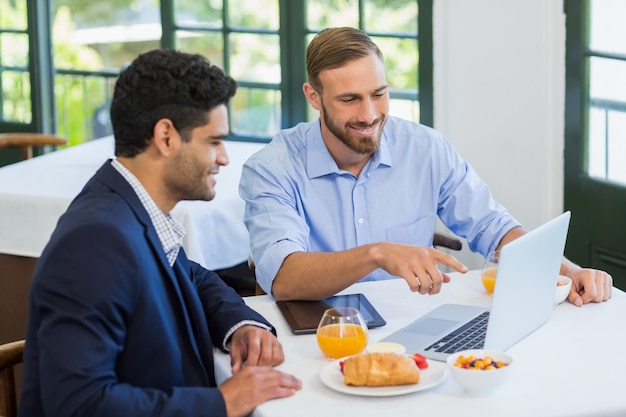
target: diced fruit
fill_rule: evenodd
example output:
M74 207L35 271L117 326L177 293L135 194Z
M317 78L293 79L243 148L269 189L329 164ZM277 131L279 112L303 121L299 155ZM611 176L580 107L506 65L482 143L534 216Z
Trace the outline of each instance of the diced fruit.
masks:
M453 366L462 368L466 369L477 370L491 370L507 366L507 364L500 361L495 361L489 356L482 358L476 358L472 356L467 357L460 355L457 359Z

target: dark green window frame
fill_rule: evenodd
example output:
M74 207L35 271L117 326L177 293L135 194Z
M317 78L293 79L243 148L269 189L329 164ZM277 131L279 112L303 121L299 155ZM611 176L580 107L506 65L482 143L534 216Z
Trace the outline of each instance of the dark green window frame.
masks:
M25 32L29 37L29 67L22 70L29 73L31 78L32 119L31 123L16 123L0 120L0 132L15 131L38 131L50 133L58 133L54 91L55 77L98 77L113 82L119 72L114 70L90 71L78 71L54 68L50 35L51 6L49 1L27 0L28 14L28 28ZM321 28L306 28L306 0L280 0L279 5L279 28L275 31L257 31L256 33L271 33L279 36L281 55L281 84L239 81L241 87L258 89L279 90L281 95L281 128L287 128L307 119L308 104L303 95L301 88L306 79L304 63L305 50L309 37ZM419 47L419 90L390 90L391 99L407 99L419 102L421 123L433 126L433 89L432 0L415 0L418 6L418 33L385 33L384 36L417 39ZM176 30L220 32L225 40L230 33L255 33L253 29L226 26L228 19L224 18L224 26L219 28L193 27L177 25L174 18L174 0L161 0L162 48L176 48ZM249 136L233 134L232 140L264 142L269 141L270 137ZM228 73L228 42L224 42L224 68ZM363 1L359 0L359 16L363 16ZM4 69L0 58L0 79ZM223 14L228 12L228 4L226 0Z

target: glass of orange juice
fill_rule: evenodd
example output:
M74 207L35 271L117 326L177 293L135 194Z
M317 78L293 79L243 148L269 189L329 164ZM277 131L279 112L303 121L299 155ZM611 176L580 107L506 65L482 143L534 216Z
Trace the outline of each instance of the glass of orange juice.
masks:
M357 354L363 352L367 345L367 326L363 317L358 309L349 307L337 307L328 309L324 312L317 329L316 335L318 344L321 350L328 359L336 359Z
M489 294L492 295L494 291L496 278L498 267L498 262L500 254L499 251L495 251L489 253L486 258L481 270L481 280L484 287Z

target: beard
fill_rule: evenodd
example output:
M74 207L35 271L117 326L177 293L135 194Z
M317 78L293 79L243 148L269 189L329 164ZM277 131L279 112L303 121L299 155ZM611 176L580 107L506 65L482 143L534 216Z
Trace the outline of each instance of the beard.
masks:
M215 196L215 190L208 182L208 172L190 151L178 153L173 160L166 178L166 185L172 194L179 200L202 200L207 201L212 200Z
M351 150L359 154L373 154L379 148L383 125L386 120L386 114L381 114L370 124L356 122L352 123L349 122L342 126L333 120L322 101L323 119L325 124L329 131L340 141ZM372 127L378 124L380 125L378 130L373 136L365 137L359 136L353 133L351 128L359 128L363 129Z

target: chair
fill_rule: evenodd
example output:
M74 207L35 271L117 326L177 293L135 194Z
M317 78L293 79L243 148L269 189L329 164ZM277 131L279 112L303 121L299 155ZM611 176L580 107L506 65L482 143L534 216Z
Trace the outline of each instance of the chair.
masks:
M249 262L244 262L228 268L216 270L213 271L229 286L233 288L241 297L256 295L255 287L256 281L254 271L249 267Z
M435 233L433 239L433 246L443 247L458 251L462 250L462 241L457 238L453 237L443 234L439 233Z
M25 340L21 340L0 345L0 416L15 417L17 414L17 391L14 366L22 363L25 344Z
M0 149L11 148L21 148L21 160L31 159L33 156L33 147L49 145L55 146L64 145L68 142L65 138L59 136L39 133L5 133L0 135Z
M439 233L435 233L433 237L433 246L443 247L458 251L462 249L462 242L457 238L449 236ZM253 274L255 269L254 260L250 254L248 260L248 265ZM266 294L256 281L255 295L264 295Z

